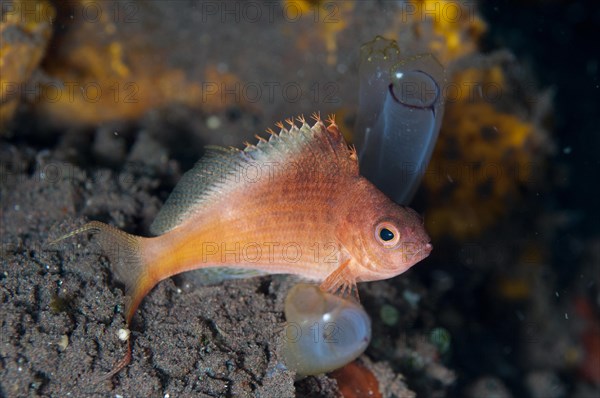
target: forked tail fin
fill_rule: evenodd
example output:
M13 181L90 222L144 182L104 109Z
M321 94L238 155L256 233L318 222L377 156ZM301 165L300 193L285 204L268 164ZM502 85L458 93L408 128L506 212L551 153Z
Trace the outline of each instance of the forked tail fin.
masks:
M103 252L110 260L113 272L116 278L125 285L126 300L125 305L125 315L127 323L129 324L139 303L156 282L151 280L147 267L143 262L141 245L144 238L132 235L111 226L98 221L93 221L49 243L54 244L67 238L86 232L91 232L95 234L94 238L100 245Z

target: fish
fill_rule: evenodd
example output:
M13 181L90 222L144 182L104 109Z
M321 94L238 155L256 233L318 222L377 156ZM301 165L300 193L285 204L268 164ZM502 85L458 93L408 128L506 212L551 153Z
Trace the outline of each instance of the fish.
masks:
M86 232L91 232L110 261L113 274L125 285L124 317L129 325L142 300L157 283L174 275L193 270L214 268L242 276L273 274L292 274L319 283L323 291L339 295L358 297L356 283L390 278L400 274L428 256L432 249L422 218L414 210L396 204L359 173L356 150L346 143L332 115L324 122L318 114L314 114L312 127L303 116L285 120L289 128L278 122L279 134L269 129L270 139L259 138L256 145L247 144L245 149L210 147L194 167L183 175L150 227L151 237L136 236L99 221L92 221L53 242ZM129 362L130 354L108 376L112 375Z

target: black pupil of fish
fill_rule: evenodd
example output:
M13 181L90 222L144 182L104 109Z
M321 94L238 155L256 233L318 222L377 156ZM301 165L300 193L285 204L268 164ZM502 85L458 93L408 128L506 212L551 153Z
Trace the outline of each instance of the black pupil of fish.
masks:
M394 237L394 233L390 231L390 230L386 228L382 228L379 234L379 235L382 240L387 242L388 241L392 240Z

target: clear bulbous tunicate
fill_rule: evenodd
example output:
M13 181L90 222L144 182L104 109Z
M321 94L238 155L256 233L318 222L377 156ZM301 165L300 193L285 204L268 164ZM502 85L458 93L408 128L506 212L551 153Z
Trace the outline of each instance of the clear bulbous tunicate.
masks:
M300 284L293 287L286 298L285 309L286 322L283 351L284 361L288 369L293 370L300 376L314 375L332 371L345 365L360 356L366 350L371 338L371 320L360 304L323 291L317 285Z
M396 42L378 36L373 40L363 45L361 49L361 62L359 68L360 87L359 92L359 107L355 132L361 174L399 204L407 205L414 195L431 157L441 125L443 114L443 91L445 83L445 70L432 54L421 54L409 56L402 54Z

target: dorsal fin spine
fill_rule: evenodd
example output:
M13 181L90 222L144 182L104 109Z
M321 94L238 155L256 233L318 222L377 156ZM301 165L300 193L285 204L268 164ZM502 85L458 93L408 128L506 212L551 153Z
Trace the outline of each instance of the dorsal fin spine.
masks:
M285 129L282 122L275 123L282 130L277 134L271 133L268 140L257 137L259 142L255 145L247 143L246 148L242 150L235 148L207 147L206 155L189 171L183 175L180 181L150 227L151 232L156 235L161 235L179 226L192 216L200 211L217 196L223 200L223 194L231 189L237 189L244 180L241 176L245 168L254 163L275 164L302 160L300 166L309 170L318 162L325 164L332 160L351 173L359 173L355 157L345 143L331 116L329 126L325 127L318 113L314 113L311 117L317 121L312 127L306 123L303 116L296 119L301 123L298 127L292 118L285 119L291 129Z

